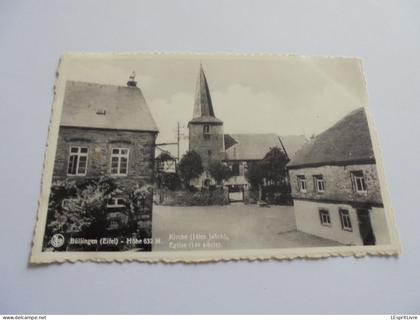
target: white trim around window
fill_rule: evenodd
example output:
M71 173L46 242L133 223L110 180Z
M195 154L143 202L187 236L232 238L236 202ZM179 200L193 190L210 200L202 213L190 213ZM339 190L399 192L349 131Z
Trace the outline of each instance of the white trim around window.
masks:
M84 176L87 174L88 154L88 147L72 146L69 149L69 153L67 171L67 175L70 176Z
M319 209L319 214L321 225L326 226L331 226L331 220L329 211L326 209Z
M351 232L353 231L349 211L346 209L341 209L340 207L339 212L342 228L343 230Z
M303 175L299 175L297 176L298 184L298 188L300 192L305 193L307 192L307 181L305 176Z
M324 193L325 191L325 183L324 179L322 175L315 175L314 177L315 191L318 193Z
M127 148L112 148L111 150L110 163L110 174L113 176L128 176L129 149Z
M365 193L367 192L367 188L364 176L363 171L352 171L351 174L352 182L354 191L357 193Z
M126 202L124 198L110 198L112 199L108 199L107 204L107 208L124 208L126 206Z

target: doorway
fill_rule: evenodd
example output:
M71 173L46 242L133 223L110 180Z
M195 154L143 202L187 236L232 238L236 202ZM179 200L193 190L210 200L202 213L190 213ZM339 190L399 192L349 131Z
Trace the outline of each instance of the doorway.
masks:
M230 185L228 186L229 190L229 198L230 202L243 202L244 200L244 194L243 196L244 191L242 186L238 185Z
M357 209L357 215L358 217L360 234L363 242L363 245L374 245L376 244L376 240L372 227L369 210L365 209Z

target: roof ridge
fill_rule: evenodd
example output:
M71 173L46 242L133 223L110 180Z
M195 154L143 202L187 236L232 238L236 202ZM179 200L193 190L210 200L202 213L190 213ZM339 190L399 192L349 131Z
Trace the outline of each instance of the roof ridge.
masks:
M86 85L90 85L98 87L106 86L109 87L124 88L128 88L130 89L135 88L140 90L140 88L138 87L130 87L126 85L117 85L111 84L97 83L88 81L70 80L66 80L66 83L70 82L73 83L77 83Z
M369 128L364 108L362 107L351 111L327 129L319 134L313 139L307 142L295 155L289 165L290 167L297 166L314 165L312 164L321 163L353 161L367 159L373 159L374 155L372 145Z

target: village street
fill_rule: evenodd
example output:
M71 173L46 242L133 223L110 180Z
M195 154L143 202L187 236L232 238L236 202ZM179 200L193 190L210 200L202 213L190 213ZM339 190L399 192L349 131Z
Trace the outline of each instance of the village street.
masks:
M241 249L259 249L305 247L330 246L339 245L338 243L297 231L292 206L282 206L260 207L256 205L246 205L242 203L235 203L225 206L188 207L154 206L153 219L153 238L159 240L153 246L153 251L196 250Z

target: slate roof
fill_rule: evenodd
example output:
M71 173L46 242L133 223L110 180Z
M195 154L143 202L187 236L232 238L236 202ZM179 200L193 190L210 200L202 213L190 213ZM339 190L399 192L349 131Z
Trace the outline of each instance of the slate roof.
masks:
M308 139L303 135L292 135L288 136L280 136L280 139L283 145L289 159L292 159L300 148L302 148L307 142L308 144Z
M375 161L366 115L364 109L360 108L350 113L334 125L316 137L299 150L289 163L287 167L291 168L339 164L366 162L371 163Z
M232 146L238 143L238 141L233 138L232 135L226 134L225 133L224 138L225 150L229 149Z
M226 144L226 140L230 144L230 148L225 148L225 160L259 160L263 159L267 152L273 147L277 147L282 148L280 141L278 136L274 134L229 134L225 135L225 147L229 147ZM231 144L234 141L238 143Z
M146 131L158 132L158 128L153 118L146 102L140 88L136 87L105 85L101 84L73 81L67 81L65 89L62 116L60 125L65 126L95 128Z
M225 134L224 136L226 153L225 160L261 160L269 152L270 148L277 147L282 150L286 150L287 155L290 157L308 141L303 135L299 136L279 136L275 134Z
M200 69L199 74L196 85L195 98L193 114L193 118L189 123L206 123L221 124L223 123L220 119L216 118L214 112L210 92L205 74L203 69L200 64Z

